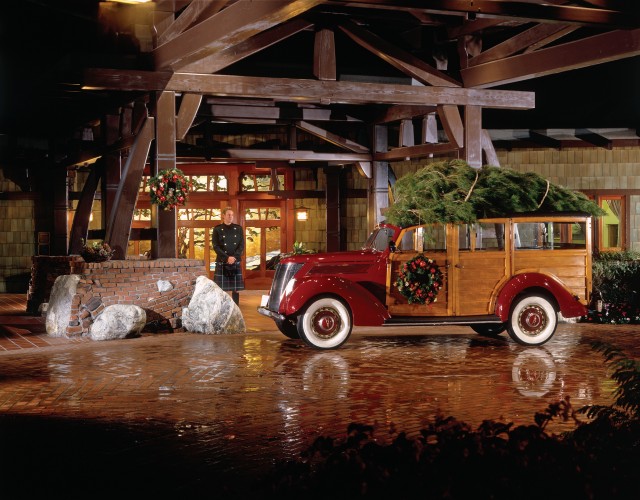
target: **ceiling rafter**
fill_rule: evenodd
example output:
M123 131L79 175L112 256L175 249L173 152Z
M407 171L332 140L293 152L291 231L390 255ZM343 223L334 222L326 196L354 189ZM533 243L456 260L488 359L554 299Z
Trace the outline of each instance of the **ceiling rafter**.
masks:
M247 40L257 33L268 29L300 15L323 2L319 0L275 0L256 2L249 0L240 0L185 31L171 40L157 47L152 53L156 69L170 69L176 71L187 65L223 50L230 46L234 46Z
M216 75L185 73L151 72L126 70L92 69L85 72L85 88L138 91L166 90L207 94L223 96L269 99L286 102L340 103L361 104L454 105L473 105L491 108L518 109L532 109L535 105L535 97L532 92L520 91L471 89L452 87L435 87L408 85L364 83L348 81L321 81L302 79L247 77L227 75Z
M520 33L482 52L478 55L469 59L468 64L469 67L505 58L529 48L532 45L548 39L552 36L561 33L565 35L578 28L574 26L568 27L558 24L539 24Z
M526 22L556 22L605 27L625 27L632 28L640 25L640 16L638 12L630 8L625 9L607 8L595 8L563 4L557 5L552 2L542 1L538 3L528 2L484 0L431 0L427 3L422 0L399 0L392 3L382 0L328 0L327 3L362 7L411 11L416 10L431 14L452 14L470 15L477 18L496 17L526 20Z
M423 84L456 87L460 86L459 82L434 68L423 61L386 41L374 34L364 29L352 22L347 21L342 23L338 26L344 33L357 43L378 57L387 62L397 69L414 78Z
M280 42L300 32L308 29L312 27L313 23L303 18L296 18L278 25L272 28L258 33L250 38L235 45L231 45L216 53L189 64L180 69L183 72L212 73L217 72L231 65L264 49Z
M563 44L516 56L471 67L461 70L462 78L466 87L481 88L486 88L548 75L640 55L640 29L628 31L618 30Z

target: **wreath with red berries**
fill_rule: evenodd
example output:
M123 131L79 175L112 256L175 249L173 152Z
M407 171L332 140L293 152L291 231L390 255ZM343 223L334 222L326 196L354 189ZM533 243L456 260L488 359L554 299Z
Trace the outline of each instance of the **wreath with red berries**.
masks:
M193 187L193 181L187 178L181 170L177 169L160 170L157 175L149 179L150 199L152 203L157 205L164 210L171 210L186 203L189 192Z
M395 282L399 292L408 299L409 304L429 304L437 301L437 296L443 285L443 275L436 263L423 254L420 254L402 265L398 276Z

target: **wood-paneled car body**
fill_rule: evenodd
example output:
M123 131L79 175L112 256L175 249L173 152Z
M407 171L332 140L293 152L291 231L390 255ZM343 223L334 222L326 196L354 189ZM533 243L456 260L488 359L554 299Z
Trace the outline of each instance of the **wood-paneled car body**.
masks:
M278 264L269 295L264 295L258 312L274 319L279 330L290 338L300 338L313 348L326 349L337 348L348 340L353 326L412 325L419 326L452 324L468 325L482 335L497 335L506 330L515 342L525 345L540 345L552 338L557 326L559 312L565 319L586 315L591 292L591 218L588 214L558 213L554 214L521 214L505 218L482 219L472 224L431 224L403 228L381 223L369 237L362 250L288 256ZM417 283L408 282L403 294L398 287L398 277L417 257L429 259L441 279L431 290L433 302L421 303L406 290Z

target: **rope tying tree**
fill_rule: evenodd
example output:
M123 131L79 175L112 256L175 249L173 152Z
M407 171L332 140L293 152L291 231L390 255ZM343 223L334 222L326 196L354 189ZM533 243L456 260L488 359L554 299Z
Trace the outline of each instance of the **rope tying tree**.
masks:
M598 205L582 194L552 183L534 172L520 173L510 169L488 166L476 170L461 159L434 163L401 178L395 183L394 202L386 212L386 221L401 226L406 226L424 223L473 222L479 218L502 217L521 212L585 212L597 217L604 213Z

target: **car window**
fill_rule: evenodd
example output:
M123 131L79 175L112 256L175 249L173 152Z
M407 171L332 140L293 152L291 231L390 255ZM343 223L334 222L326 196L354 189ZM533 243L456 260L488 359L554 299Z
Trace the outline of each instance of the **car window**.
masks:
M504 223L477 223L474 228L475 230L475 250L504 250Z
M583 223L553 222L538 222L534 223L519 223L514 225L514 239L516 249L582 249L586 248L586 225Z

